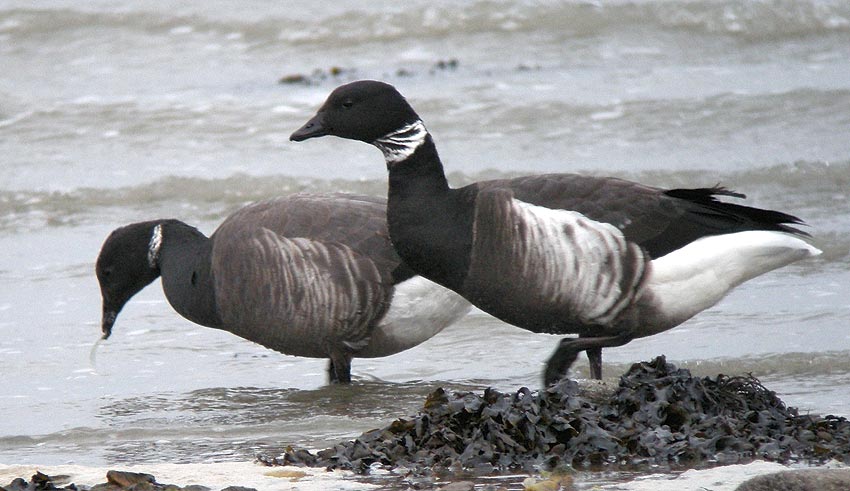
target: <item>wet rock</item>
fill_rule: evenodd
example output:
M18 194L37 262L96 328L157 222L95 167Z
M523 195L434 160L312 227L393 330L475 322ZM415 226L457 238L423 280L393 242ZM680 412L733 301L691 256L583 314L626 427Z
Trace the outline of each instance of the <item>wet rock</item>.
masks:
M413 474L428 475L460 469L489 469L493 471L535 471L559 466L588 467L680 466L690 464L725 464L743 462L759 458L782 462L822 462L831 459L850 462L850 422L841 417L798 414L752 376L697 378L659 357L652 361L633 365L612 392L607 390L586 395L574 381L566 380L541 392L523 388L512 394L487 388L483 393L434 391L426 398L422 410L414 417L398 419L385 427L366 432L355 439L315 453L289 447L280 457L261 456L258 460L269 465L302 465L367 473L375 465L391 468L402 466Z
M516 67L516 70L521 72L528 71L539 71L543 68L539 65L529 65L522 63Z
M297 73L283 76L279 79L279 83L284 84L299 84L308 85L310 84L310 80L308 76L303 74Z
M69 476L61 475L50 476L38 471L31 478L29 482L22 478L17 478L12 481L6 486L0 486L0 490L5 491L47 491L64 489L67 490L75 490L79 489L73 483L63 488L57 487L69 481Z
M736 491L845 491L850 490L850 469L802 469L777 472L755 477L745 482L736 488Z
M346 76L345 78L352 78L356 70L335 66L326 69L318 68L313 70L309 75L300 73L285 75L279 79L279 84L292 85L301 85L310 86L317 85L326 80L338 80Z
M153 475L148 474L131 472L111 470L107 472L107 483L122 487L130 487L142 483L150 484L151 483L155 483L155 479Z
M70 480L70 477L66 475L54 475L50 476L38 471L31 478L32 485L38 489L50 489L52 487L58 486L63 484Z
M282 76L278 80L278 84L287 85L316 86L328 81L337 84L363 77L359 75L357 69L332 66L328 68L317 68L308 73L294 73ZM454 58L436 60L427 71L428 75L433 76L442 73L454 72L460 67L459 59ZM417 76L417 71L404 67L399 67L394 70L383 74L384 79L391 76L399 78L407 78Z
M432 75L439 71L453 71L457 69L459 65L459 61L454 58L446 60L438 60L431 68L428 72Z
M0 488L5 491L26 491L29 485L27 481L22 478L16 478L8 485Z

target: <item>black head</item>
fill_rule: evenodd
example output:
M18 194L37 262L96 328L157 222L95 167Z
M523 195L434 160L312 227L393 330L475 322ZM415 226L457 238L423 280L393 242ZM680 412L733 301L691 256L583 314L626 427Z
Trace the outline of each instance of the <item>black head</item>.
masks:
M102 294L102 330L104 339L108 338L118 314L129 299L160 276L158 260L159 247L162 237L162 227L156 227L164 222L158 220L131 224L114 230L105 241L96 262L96 274ZM158 239L155 234L159 234Z
M371 143L384 136L418 120L418 116L404 98L393 86L383 82L368 80L362 80L340 86L332 92L314 117L291 135L290 140L301 141L311 138L329 135Z

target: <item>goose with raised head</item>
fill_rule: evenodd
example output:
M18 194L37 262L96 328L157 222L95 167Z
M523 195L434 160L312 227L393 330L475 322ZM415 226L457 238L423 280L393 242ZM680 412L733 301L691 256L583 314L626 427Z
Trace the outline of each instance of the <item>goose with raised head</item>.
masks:
M571 174L550 174L480 182L456 189L450 188L433 139L416 112L392 85L365 79L335 88L314 117L290 136L294 142L327 135L367 142L382 151L389 174L388 221L391 240L402 259L417 273L455 291L486 312L506 322L534 332L579 335L562 339L546 366L543 381L548 385L561 379L582 350L588 354L592 378L601 378L601 350L670 329L720 301L731 289L749 279L821 252L801 238L809 235L795 227L803 222L790 214L720 201L719 197L744 197L723 188L663 189L611 177L594 177Z
M166 299L181 316L203 326L221 329L285 354L329 359L328 377L331 382L349 383L351 358L386 357L420 344L466 314L471 305L455 293L416 274L400 260L388 240L385 199L340 194L322 195L303 194L263 201L244 207L227 218L209 238L193 227L172 218L130 224L114 230L104 242L95 266L102 296L102 333L108 339L119 313L130 298L160 276Z

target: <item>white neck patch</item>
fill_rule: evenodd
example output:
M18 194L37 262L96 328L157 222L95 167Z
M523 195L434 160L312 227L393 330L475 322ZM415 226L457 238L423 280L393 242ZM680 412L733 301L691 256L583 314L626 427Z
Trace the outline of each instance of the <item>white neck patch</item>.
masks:
M404 160L414 153L418 147L423 144L428 133L427 130L420 119L395 131L375 140L372 144L379 148L382 152L388 165L397 163Z
M147 256L148 263L151 268L154 269L158 267L159 256L162 243L162 225L160 223L154 227L149 244Z

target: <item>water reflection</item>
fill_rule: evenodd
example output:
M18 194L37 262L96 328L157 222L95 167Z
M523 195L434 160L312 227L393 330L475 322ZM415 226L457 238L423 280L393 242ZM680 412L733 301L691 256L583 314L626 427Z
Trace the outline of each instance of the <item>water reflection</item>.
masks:
M428 382L393 383L373 380L357 381L350 386L330 385L312 390L282 389L247 387L201 389L185 393L167 393L124 398L106 403L97 414L104 427L93 431L107 439L103 457L109 462L163 462L231 461L237 458L251 460L259 453L275 455L291 444L320 449L342 439L352 438L364 431L417 412L428 393L441 386L451 390L477 390L481 385L475 384Z

